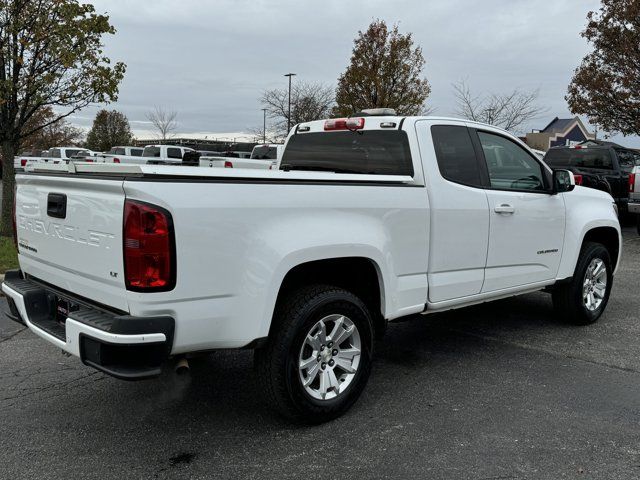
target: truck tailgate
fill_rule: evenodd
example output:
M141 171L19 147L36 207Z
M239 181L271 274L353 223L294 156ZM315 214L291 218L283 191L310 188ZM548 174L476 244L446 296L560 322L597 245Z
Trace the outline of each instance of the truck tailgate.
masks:
M74 294L123 311L128 311L124 278L122 229L124 201L123 181L119 179L91 179L66 175L22 175L17 177L16 208L16 227L21 269L28 275Z

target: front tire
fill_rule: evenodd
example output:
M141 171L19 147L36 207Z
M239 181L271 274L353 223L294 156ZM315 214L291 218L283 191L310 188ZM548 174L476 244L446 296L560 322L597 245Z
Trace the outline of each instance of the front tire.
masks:
M554 307L557 313L562 320L575 325L587 325L596 322L604 311L608 302L613 279L612 272L611 259L608 250L600 243L588 242L583 247L573 277L569 283L557 286L554 290L552 295Z
M272 407L282 415L292 420L312 424L326 422L343 414L355 403L366 385L371 370L373 332L371 317L364 303L357 297L346 290L329 286L313 286L303 288L289 294L276 309L268 342L264 348L256 350L254 358L261 388Z

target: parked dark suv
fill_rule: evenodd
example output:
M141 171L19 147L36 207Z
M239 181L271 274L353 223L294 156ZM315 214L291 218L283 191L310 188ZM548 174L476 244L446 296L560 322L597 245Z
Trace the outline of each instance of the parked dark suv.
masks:
M609 146L577 146L573 147L554 147L547 152L544 158L545 163L552 168L558 168L567 169L573 172L576 179L576 184L605 191L611 194L617 204L620 214L624 215L628 212L629 192L629 176L633 167L640 164L640 152L624 148Z

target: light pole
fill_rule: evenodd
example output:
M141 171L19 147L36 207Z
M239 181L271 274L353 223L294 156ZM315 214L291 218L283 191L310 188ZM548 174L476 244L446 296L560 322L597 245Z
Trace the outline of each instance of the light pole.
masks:
M262 109L263 113L263 143L267 144L266 143L266 113L268 109L266 108L264 108Z
M289 73L284 75L286 78L287 76L289 80L288 85L288 109L287 126L288 124L287 131L287 135L291 127L291 91L292 77L297 75L294 73Z

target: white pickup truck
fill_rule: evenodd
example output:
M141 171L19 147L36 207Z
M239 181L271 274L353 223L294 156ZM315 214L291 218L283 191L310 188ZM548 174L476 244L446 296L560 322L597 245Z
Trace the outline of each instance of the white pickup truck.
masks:
M194 151L193 149L186 147L171 145L147 145L142 151L141 155L137 155L137 151L135 155L104 155L104 163L136 164L141 165L150 163L167 164L181 164L184 153L188 151Z
M629 176L629 202L628 207L629 213L637 215L636 216L637 233L640 234L640 165L636 165L633 169Z
M261 144L253 147L249 158L238 158L224 157L213 155L204 155L199 158L199 165L202 167L219 168L238 168L261 169L272 169L277 168L278 163L282 156L284 145L280 144Z
M20 156L14 157L14 168L24 168L28 165L41 164L55 164L66 163L80 155L88 158L92 158L90 155L94 152L78 147L55 147L48 150L42 151L41 156Z
M108 163L142 163L140 157L142 157L144 147L126 146L114 146L108 151L102 154L99 154L93 157L87 159L95 162Z
M568 322L583 325L596 321L605 309L621 253L620 225L610 194L577 186L567 170L552 171L514 136L488 125L436 117L367 116L299 124L289 133L280 170L247 170L141 165L74 164L36 168L17 176L16 229L20 270L7 273L2 287L15 319L52 344L81 359L85 364L124 380L157 376L168 359L184 363L192 353L231 348L254 348L261 393L282 415L312 424L332 419L350 408L364 388L372 365L373 339L384 333L386 322L410 315L438 312L540 290L551 292L558 315Z

